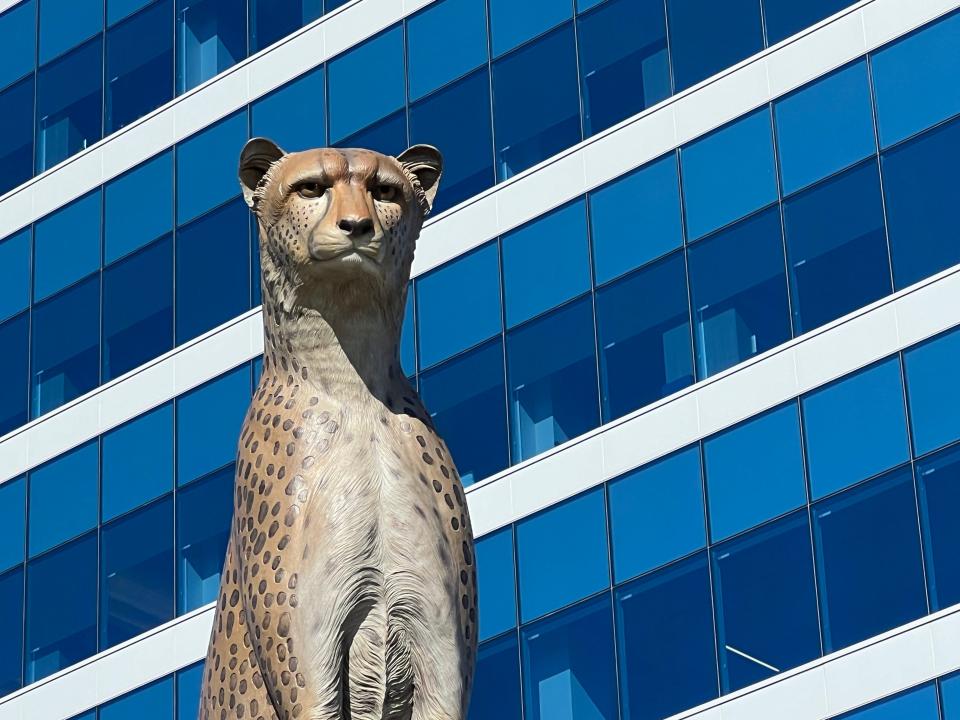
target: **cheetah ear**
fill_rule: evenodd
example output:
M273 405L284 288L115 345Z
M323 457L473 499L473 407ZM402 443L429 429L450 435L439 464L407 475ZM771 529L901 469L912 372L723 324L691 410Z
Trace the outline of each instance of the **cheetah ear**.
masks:
M239 168L239 178L245 201L251 209L256 210L258 200L257 189L272 164L284 156L285 152L271 140L257 137L249 140L245 145L240 155Z
M442 156L438 149L431 145L413 145L397 157L404 170L416 178L423 192L426 205L425 212L429 212L432 207L438 188L443 168L443 161Z

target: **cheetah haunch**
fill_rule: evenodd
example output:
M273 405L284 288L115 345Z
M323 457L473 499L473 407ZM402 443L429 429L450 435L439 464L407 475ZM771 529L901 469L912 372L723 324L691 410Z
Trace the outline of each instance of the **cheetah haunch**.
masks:
M446 447L400 367L397 349L415 243L438 186L443 161L435 147L415 146L395 158L364 150L322 149L286 154L269 140L256 138L243 148L239 172L243 193L259 224L265 342L263 374L244 422L238 447L234 514L201 694L200 720L464 720L476 656L477 598L472 532L461 482Z

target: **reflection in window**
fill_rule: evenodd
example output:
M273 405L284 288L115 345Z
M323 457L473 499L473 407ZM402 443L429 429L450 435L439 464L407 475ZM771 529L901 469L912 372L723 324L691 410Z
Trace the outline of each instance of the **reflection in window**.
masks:
M99 442L94 439L32 470L29 476L29 556L35 556L96 526L98 521Z
M478 539L476 545L478 594L484 599L480 620L479 640L485 640L515 627L517 623L513 527L508 527Z
M177 79L177 93L181 94L197 86L238 62L246 56L246 3L242 0L178 0L177 7L178 74Z
M0 152L0 161L4 170L0 182L0 193L5 193L21 184L33 175L34 159L34 76L32 75L21 82L0 93L0 131L4 140Z
M17 690L23 685L21 673L23 642L23 604L24 582L23 571L20 567L0 577L0 630L3 634L4 642L0 644L0 694L5 695Z
M932 611L940 610L960 602L960 565L956 561L960 547L960 526L956 521L956 511L960 504L960 447L955 445L917 463L917 479L926 563L925 568Z
M469 709L468 720L521 720L521 702L519 652L516 632L509 635L483 644L478 648L477 663Z
M0 395L0 436L27 422L29 380L28 371L29 347L29 313L25 312L20 315L0 324L0 347L4 348L4 352L0 355L0 371L7 380L9 388Z

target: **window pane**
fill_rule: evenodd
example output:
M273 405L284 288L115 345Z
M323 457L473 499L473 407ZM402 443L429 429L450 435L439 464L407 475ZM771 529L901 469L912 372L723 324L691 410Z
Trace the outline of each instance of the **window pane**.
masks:
M412 376L416 371L416 335L415 308L416 284L412 279L408 285L401 331L400 346L400 354L401 368L407 376Z
M481 645L478 650L477 664L469 708L468 720L521 720L520 670L517 634L512 632L509 636Z
M512 526L478 539L476 545L478 592L482 593L483 603L481 608L479 638L482 641L515 627L517 623L515 577L514 543Z
M25 553L25 506L26 483L25 478L21 477L6 481L0 487L0 570L5 570L24 561Z
M3 176L0 180L0 192L5 193L33 177L34 156L34 76L32 75L20 83L0 93L0 132L5 140L0 151L0 160L4 168Z
M177 672L177 704L178 708L176 720L195 720L199 703L203 675L204 663L200 662Z
M88 43L40 69L37 80L37 93L36 166L37 172L42 172L101 139L103 58L102 38L98 37ZM75 0L66 0L72 8L82 6ZM98 0L95 5L102 8L102 3Z
M865 59L830 75L775 103L775 112L781 174L784 194L788 194L876 152L871 99Z
M739 223L691 246L688 253L698 378L708 377L784 342L791 337L779 209L775 207Z
M481 0L443 0L407 20L409 69L409 92L411 99L418 99L435 89L463 75L487 61L487 23L485 3Z
M250 6L251 36L251 52L256 52L283 38L323 15L323 0L253 0Z
M917 476L926 563L926 573L932 611L936 611L960 602L960 565L956 561L960 547L960 528L956 521L956 510L960 501L960 448L954 446L917 463Z
M578 19L578 39L585 131L587 135L595 134L646 108L650 107L671 94L663 0L611 0L595 11Z
M228 540L233 508L234 466L231 464L201 481L177 492L177 585L178 589L177 610L178 615L184 614L216 599Z
M818 499L909 459L899 362L892 358L808 395L802 399L808 466L812 496Z
M763 108L681 149L681 156L688 239L694 240L751 212L777 199L777 191L769 109ZM704 20L701 12L694 12L690 14L700 23ZM719 11L728 12L727 5L715 4ZM717 29L708 27L712 34Z
M3 633L4 641L0 646L0 693L6 695L21 688L22 684L21 674L23 645L23 596L24 588L23 569L18 569L0 577L0 629Z
M40 43L39 62L42 64L69 49L103 29L103 0L40 0L39 31Z
M173 713L173 676L167 677L128 693L115 700L105 704L99 708L99 720L131 720L135 718L139 720L171 720Z
M97 525L98 517L99 445L95 439L31 471L29 489L29 547L31 558Z
M178 93L184 93L225 70L246 56L246 3L242 0L177 0L178 70L177 87Z
M693 382L690 321L684 253L674 253L669 257L599 290L595 296L599 338L604 421L609 421L675 392Z
M524 684L524 717L528 720L553 720L557 718L589 718L593 720L613 720L618 717L614 662L614 647L609 593L598 598L529 626L522 631L522 649Z
M527 622L603 589L609 585L605 513L603 488L597 488L517 523L517 539L519 570L519 587L522 622Z
M955 674L942 679L940 683L943 712L943 720L957 720L960 716L960 674Z
M493 53L497 56L540 34L571 17L572 13L572 3L568 0L532 0L522 3L517 3L510 0L490 0L490 19Z
M780 408L750 420L731 430L724 432L705 441L704 448L712 540L721 540L806 503L806 493L797 404L792 402Z
M326 146L324 67L320 66L292 81L251 105L252 136L257 137L268 137L289 152Z
M173 403L167 403L159 408L141 416L107 433L102 436L102 518L106 521L143 504L171 490L173 486Z
M75 201L38 222L35 227L35 273L34 300L39 301L94 271L100 267L101 205L101 192L97 190Z
M837 650L913 620L927 612L912 471L904 467L866 484L816 504L813 509L821 608L824 621L824 646L826 653Z
M0 288L0 320L3 320L28 307L30 300L31 254L31 233L29 227L0 241L0 267L4 268L4 281Z
M683 245L681 222L679 182L676 155L672 153L617 180L589 194L591 227L596 283L601 284ZM624 232L624 207L629 207L631 216L641 221L634 232Z
M96 650L97 598L97 533L91 534L30 563L27 573L26 660L26 683L34 682L94 654ZM63 588L70 588L70 602L64 602ZM64 504L72 510L76 506L68 499Z
M504 180L538 163L581 140L579 101L574 35L572 23L493 64L494 118L498 178ZM498 0L509 7L512 16L520 6L512 0ZM542 3L523 3L522 8L533 8ZM550 82L542 81L549 76Z
M585 202L580 199L551 212L504 236L502 242L507 327L512 327L552 308L590 289L589 254L587 239Z
M392 115L334 143L335 147L348 148L363 148L391 156L397 156L408 147L407 138L407 132L406 111L402 110Z
M937 338L905 353L904 357L909 405L915 454L922 455L960 437L960 415L956 412L960 399L960 380L955 371L957 361L960 356L960 332L954 331Z
M717 667L707 558L704 553L635 581L616 590L616 615L621 701L624 720L658 720L717 697Z
M109 26L149 4L155 0L107 0L107 25Z
M5 39L0 49L0 88L4 87L34 70L36 46L36 3L32 0L28 0L17 5L11 10L0 15L0 35Z
M764 0L763 4L768 42L772 45L830 16L851 4L850 0L806 0L799 2L792 0Z
M166 151L109 183L105 187L105 224L104 241L105 263L110 263L171 231L173 226L173 151ZM142 200L148 196L148 203Z
M508 334L507 339L507 357L513 461L518 462L550 449L597 426L598 422L597 376L592 306L589 296Z
M181 225L208 210L239 194L240 189L236 174L237 157L247 138L247 120L245 111L240 111L177 145L177 222Z
M465 486L486 478L509 465L508 452L507 411L505 402L503 342L499 339L454 359L420 376L420 393L452 455Z
M909 718L909 720L939 720L936 685L930 684L894 697L841 716L835 720L899 720Z
M611 527L614 580L619 583L697 550L705 545L704 508L699 447L695 445L669 457L620 477L609 484L609 514Z
M36 417L71 400L96 387L98 383L99 349L99 321L100 279L97 275L36 306L33 311L32 362L32 416Z
M0 325L0 347L4 348L4 352L0 355L0 371L9 383L9 391L0 394L0 435L5 434L25 423L27 419L29 381L28 370L29 344L29 313L26 312Z
M332 141L337 141L347 136L401 108L405 102L405 76L403 54L404 41L402 26L398 25L334 59L329 63L330 136ZM366 94L363 102L357 102L357 89L366 86L372 76L377 77L377 92Z

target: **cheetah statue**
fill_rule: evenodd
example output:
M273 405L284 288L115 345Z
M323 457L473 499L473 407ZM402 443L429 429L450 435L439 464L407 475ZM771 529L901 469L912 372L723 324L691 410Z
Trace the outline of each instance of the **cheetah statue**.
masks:
M201 693L199 720L465 720L476 655L477 593L472 530L461 483L450 454L400 367L398 345L415 242L437 191L443 162L436 148L416 145L395 158L362 149L319 149L286 154L268 139L254 138L242 150L239 173L243 193L259 224L265 346L263 373L242 428L238 446L233 518Z

